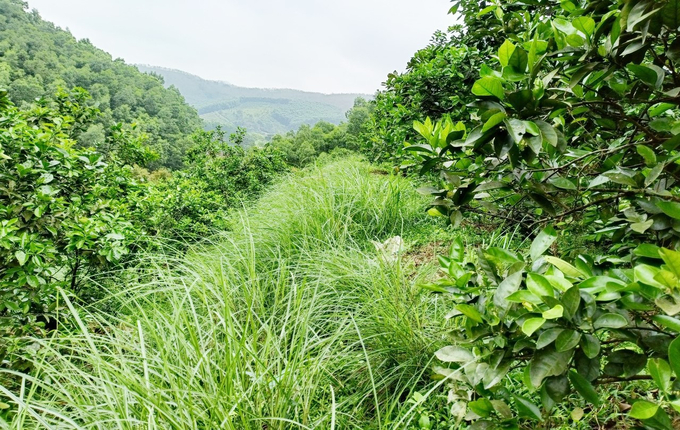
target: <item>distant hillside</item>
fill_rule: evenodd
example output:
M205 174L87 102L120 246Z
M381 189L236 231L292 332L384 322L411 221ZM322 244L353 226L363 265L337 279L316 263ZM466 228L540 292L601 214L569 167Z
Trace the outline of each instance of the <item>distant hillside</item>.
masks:
M337 125L345 119L345 112L349 110L357 97L371 98L371 96L359 94L325 94L286 89L267 89L238 87L224 82L209 81L182 71L143 65L138 65L140 71L157 74L164 78L166 86L175 86L190 104L196 108L208 127L222 126L229 131L235 130L238 126L245 127L248 131L266 138L275 134L297 129L304 124L312 125L319 121L326 121Z

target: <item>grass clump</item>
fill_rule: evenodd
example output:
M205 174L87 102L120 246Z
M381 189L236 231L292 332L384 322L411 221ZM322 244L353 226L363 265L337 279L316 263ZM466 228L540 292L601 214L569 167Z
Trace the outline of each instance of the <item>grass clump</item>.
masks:
M75 324L51 340L36 340L33 375L11 374L20 380L20 390L0 389L9 408L1 428L191 429L406 428L418 415L405 400L418 390L426 390L434 383L424 374L435 350L445 342L443 299L422 292L415 286L430 270L412 271L401 262L387 263L380 258L371 242L422 231L424 202L407 179L371 174L371 166L355 158L305 170L282 181L253 206L231 217L231 229L177 259L157 253L140 260L135 281L122 286L115 293L124 306L116 313L76 307L64 295Z

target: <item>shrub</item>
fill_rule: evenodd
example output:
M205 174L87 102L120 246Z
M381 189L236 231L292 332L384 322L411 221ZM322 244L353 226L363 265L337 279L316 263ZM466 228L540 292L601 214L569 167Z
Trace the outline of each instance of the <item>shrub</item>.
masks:
M230 136L228 141L224 132L219 127L212 131L198 131L193 137L194 144L188 151L184 163L186 167L167 179L161 179L151 184L145 195L137 197L135 217L153 237L168 239L188 243L205 237L216 231L227 229L226 218L230 208L238 207L243 202L256 196L280 174L288 170L283 154L273 147L253 148L247 151L240 146L245 134L244 130Z
M543 255L558 237L553 229L545 229L535 240L528 255L520 255L501 248L492 248L465 253L461 240L455 243L449 256L439 258L447 279L425 287L450 294L458 304L449 315L458 325L454 345L439 350L436 355L443 365L434 368L435 373L451 380L453 399L461 420L469 408L479 419L477 425L517 425L517 418L540 421L548 417L553 408L576 392L590 405L598 406L603 402L598 388L612 383L624 388L642 379L652 380L658 392L641 397L634 405L628 416L644 421L650 428L673 429L669 412L680 411L678 376L680 372L680 320L673 317L680 312L680 252L643 244L636 249L632 268L611 258L581 255L572 264L556 257ZM511 381L519 378L528 396L523 395ZM533 399L540 399L540 408Z
M676 183L677 148L680 144L678 121L676 64L677 2L628 1L623 4L614 0L575 2L543 2L536 6L522 8L511 2L489 7L478 13L487 22L501 21L506 39L495 50L495 60L480 67L480 77L471 88L477 99L472 121L455 123L448 121L416 123L416 129L426 142L406 147L423 171L435 171L443 176L433 193L433 209L457 222L467 212L484 213L520 226L529 234L545 222L569 225L580 222L593 228L593 239L614 241L623 254L631 248L626 238L642 244L651 233L659 245L676 246L679 236L673 227L680 218L680 206Z
M57 306L57 290L59 286L77 293L88 273L121 261L135 242L136 230L127 218L126 196L140 188L132 176L132 171L113 152L108 158L92 149L80 149L70 137L90 116L90 112L74 99L53 108L43 106L24 111L17 109L8 101L4 92L0 92L0 184L0 289L0 362L4 359L11 338L39 332L49 325ZM127 148L140 145L120 129L109 138L112 144Z

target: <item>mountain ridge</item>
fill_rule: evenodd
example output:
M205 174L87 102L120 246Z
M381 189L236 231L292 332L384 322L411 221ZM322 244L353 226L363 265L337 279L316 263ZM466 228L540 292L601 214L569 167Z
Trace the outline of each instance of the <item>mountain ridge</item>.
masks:
M180 70L141 64L135 65L140 71L161 76L166 87L174 86L199 113L208 128L222 127L228 131L233 131L238 127L244 127L251 133L266 140L274 135L294 130L305 124L312 125L320 121L338 124L345 120L345 114L353 105L356 98L372 98L371 95L356 93L321 93L285 88L256 88L242 87L223 81L215 81L204 79L199 76Z

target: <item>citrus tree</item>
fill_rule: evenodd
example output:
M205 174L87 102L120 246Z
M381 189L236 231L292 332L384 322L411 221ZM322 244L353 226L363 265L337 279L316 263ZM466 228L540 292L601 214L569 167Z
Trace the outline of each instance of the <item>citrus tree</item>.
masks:
M131 167L115 151L106 156L92 148L79 148L71 136L97 113L81 103L84 99L83 92L76 91L72 97L63 92L57 97L58 103L54 106L42 103L28 110L20 110L10 103L5 92L0 93L0 225L0 361L4 360L11 342L25 335L36 334L54 325L53 317L58 309L57 292L60 287L75 293L79 292L84 278L92 271L120 262L132 249L138 231L128 219L126 197L141 186L133 179ZM112 133L109 142L113 147L126 150L121 153L146 153L140 143L119 128Z
M679 253L680 191L677 185L680 138L680 38L680 2L673 0L540 0L532 1L454 2L467 26L461 40L476 40L478 49L490 49L469 92L476 99L467 112L458 109L442 120L414 122L421 141L405 144L414 168L439 175L439 181L423 191L433 196L430 213L458 223L472 213L507 222L535 240L526 256L495 247L467 253L459 242L441 262L447 279L426 287L452 296L457 304L449 316L458 326L452 345L439 351L436 374L450 381L455 414L474 423L473 428L516 428L522 420L545 421L556 406L578 393L589 408L601 403L604 387L614 383L624 387L648 379L654 388L632 405L629 415L649 428L672 429L675 411L680 410L678 377L680 373L680 312ZM584 237L610 252L590 255L580 246L571 246L570 257L558 258L551 247L559 234Z

